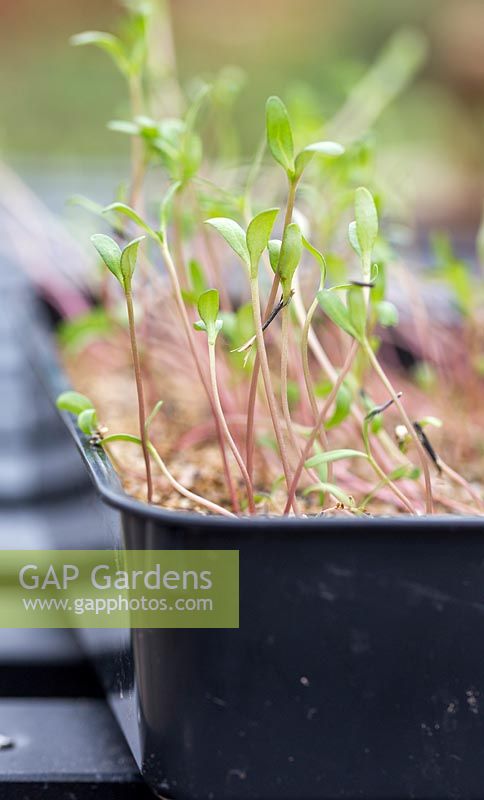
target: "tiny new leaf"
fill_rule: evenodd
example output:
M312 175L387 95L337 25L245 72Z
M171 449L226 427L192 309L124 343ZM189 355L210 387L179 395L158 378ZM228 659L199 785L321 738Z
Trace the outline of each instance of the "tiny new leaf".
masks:
M375 307L378 323L384 327L394 327L398 325L399 319L398 311L394 304L388 301L383 300L378 302Z
M306 146L297 156L295 160L295 172L297 179L301 176L305 168L316 154L319 154L331 158L340 157L345 151L343 146L335 142L329 141L321 141Z
M303 236L302 241L304 248L314 257L317 262L321 272L321 288L323 288L326 277L327 268L325 259L322 253L315 247Z
M273 271L276 273L278 268L279 261L281 248L282 244L281 240L273 239L268 242L268 248L270 264Z
M258 270L258 266L262 253L266 249L273 226L279 210L278 208L273 208L261 212L254 217L248 225L246 237L246 243L250 261L250 269L251 277L257 277Z
M301 258L303 246L301 232L297 223L290 223L285 230L282 242L278 267L278 271L283 291L283 297L286 302L290 296L293 277Z
M245 233L239 224L235 221L229 218L221 217L217 217L205 221L206 223L215 228L245 265L250 269L250 258L247 246L246 237Z
M370 192L365 187L359 187L355 193L355 209L356 235L362 258L369 260L378 234L378 216L374 200Z
M219 292L214 289L209 289L201 294L198 300L198 311L200 315L203 326L198 323L195 324L196 328L207 332L209 344L214 344L218 334L221 329L223 324L222 320L218 319L219 307Z
M367 312L366 305L362 289L359 287L351 287L347 293L347 299L349 316L352 324L357 333L360 340L364 338L366 333L366 328Z
M124 203L116 202L109 205L103 209L103 213L107 214L112 212L116 212L128 217L146 232L149 236L159 242L158 234L139 216L136 211Z
M293 178L295 174L294 147L291 126L287 110L284 104L280 98L276 96L268 97L266 105L266 123L267 139L269 147L274 158L285 170L289 178Z
M62 393L57 397L56 404L57 408L67 411L78 416L83 411L93 408L93 402L86 396L74 391L67 391Z
M74 35L69 40L71 45L76 46L93 45L98 47L109 54L118 68L124 75L128 75L130 70L130 65L121 41L116 37L110 33L98 31L86 31L81 33Z
M94 234L90 239L106 266L123 286L123 275L121 269L121 249L115 240L108 236L103 234Z
M125 287L129 286L136 266L138 251L140 243L146 238L142 236L129 242L123 250L121 256L121 260L120 267Z
M341 503L349 508L354 507L354 502L350 496L348 495L336 485L326 482L320 482L311 485L304 489L303 494L305 496L315 492L328 493L332 495Z
M78 415L77 422L79 429L84 433L89 436L93 434L97 427L97 417L96 412L94 408L91 408L84 410Z
M339 297L333 291L322 289L317 294L318 303L330 319L339 327L355 339L360 340L359 334L352 324L348 310Z
M352 458L362 458L367 459L368 457L365 452L349 449L338 449L340 450L326 451L318 453L310 458L305 463L306 468L312 468L324 463L330 463L341 460Z

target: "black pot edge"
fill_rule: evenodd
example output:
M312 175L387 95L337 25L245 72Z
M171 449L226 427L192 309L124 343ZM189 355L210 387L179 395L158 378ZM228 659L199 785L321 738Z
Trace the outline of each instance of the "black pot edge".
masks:
M278 533L282 527L289 532L300 531L302 525L321 536L321 530L354 527L363 527L388 535L389 522L394 532L408 528L409 523L418 528L425 528L426 533L441 533L443 527L449 530L457 528L470 528L484 533L484 518L477 516L438 515L413 517L406 515L392 515L376 517L329 518L313 517L302 520L291 517L246 517L235 519L213 515L205 515L189 512L171 511L136 500L126 494L108 456L99 446L91 444L88 438L77 427L74 416L68 412L58 411L73 438L97 492L105 503L119 511L139 518L161 523L183 523L189 527L213 529L214 525L231 529L236 526L245 530ZM36 340L33 364L53 403L61 392L72 388L55 355L55 347L49 336L39 336Z

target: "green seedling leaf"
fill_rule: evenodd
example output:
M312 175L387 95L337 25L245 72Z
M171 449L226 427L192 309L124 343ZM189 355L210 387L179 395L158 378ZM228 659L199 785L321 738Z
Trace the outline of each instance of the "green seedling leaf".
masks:
M254 217L248 225L246 237L246 244L249 255L251 277L257 277L259 261L263 252L267 247L270 235L276 218L279 212L279 208L273 208L261 212Z
M341 156L345 151L344 147L337 143L330 141L321 141L309 145L302 150L297 156L295 162L295 172L297 179L301 176L304 170L316 154L322 155L326 157L333 158Z
M194 259L190 259L188 266L188 270L191 290L182 290L182 294L185 301L193 305L196 305L201 294L207 290L203 269L200 263Z
M338 449L340 450L327 451L319 453L313 456L304 463L307 468L312 468L324 463L330 463L341 460L355 458L361 458L368 459L367 453L360 451L349 449Z
M79 415L83 411L93 408L93 402L86 396L74 391L67 391L62 393L57 397L56 404L57 408L67 411L75 415Z
M155 405L145 421L145 430L147 434L156 416L162 408L163 402L164 401L160 400Z
M287 110L280 98L276 96L272 96L267 100L266 107L266 128L268 145L274 158L284 169L290 179L294 178L295 173L294 148L292 132L289 118Z
M427 416L419 420L420 427L424 427L430 425L434 427L441 428L443 424L442 420L434 416Z
M107 214L115 212L126 216L136 223L140 227L152 238L159 242L159 236L140 216L136 211L124 203L116 202L107 206L103 209L103 213Z
M414 467L413 465L404 464L397 467L392 471L388 475L388 479L392 481L396 481L402 479L407 479L416 480L420 477L421 471L418 467Z
M221 217L206 220L206 223L216 229L246 266L250 271L250 257L247 245L245 233L239 224L235 221L229 218Z
M358 256L361 258L362 254L358 238L357 231L356 221L352 221L348 227L348 238L351 246Z
M352 396L348 388L343 384L337 392L334 412L330 419L326 422L325 427L328 430L338 426L347 418L351 410Z
M121 268L121 250L117 242L107 235L101 234L96 234L91 237L91 241L107 267L117 279L122 286L123 284L123 276Z
M280 254L282 244L281 240L273 239L268 242L268 248L270 264L272 269L275 274L278 269Z
M363 290L359 287L354 287L354 286L348 290L347 297L348 309L349 315L352 325L357 332L360 340L364 338L366 333L367 309L364 297Z
M355 339L359 340L359 334L352 324L348 310L339 297L333 291L322 289L317 294L318 303L329 318L339 327Z
M378 233L378 216L374 200L370 192L365 187L359 187L355 193L355 209L356 235L362 258L370 260L372 252Z
M122 43L117 37L107 32L93 31L87 31L75 35L70 38L70 45L77 46L93 45L103 50L109 54L116 65L124 75L128 75L130 71L130 65Z
M217 290L213 289L206 290L208 291L203 292L198 301L198 310L201 318L207 326L215 324L218 316L219 308L219 294Z
M329 493L346 506L350 507L354 507L354 500L337 486L331 483L321 482L312 485L303 490L303 495L306 496L315 492Z
M96 412L94 408L91 408L84 410L78 415L77 422L79 429L85 434L89 436L93 434L96 430L98 424Z
M200 263L194 259L190 259L188 267L190 282L193 289L198 296L207 289L204 272Z
M139 126L134 122L127 121L123 120L112 120L107 123L107 129L115 132L133 136L135 135L137 136L141 134Z
M142 236L129 242L123 250L121 256L121 260L120 267L123 278L124 284L126 287L130 284L136 265L138 253L139 245L146 238Z
M303 246L301 231L296 223L290 223L285 230L282 242L278 267L278 271L283 291L283 298L286 302L291 295L292 282L295 271L301 259Z
M399 319L398 311L394 304L384 300L379 302L375 305L375 309L378 323L384 327L394 327L398 325Z
M80 195L73 195L67 201L68 205L79 207L92 214L101 218L106 219L103 206L87 197ZM108 220L109 224L115 229L117 233L122 233L122 226L115 215L109 215Z
M198 323L194 323L198 330L205 330L208 336L209 344L214 344L218 334L222 328L223 324L222 320L218 318L219 308L219 292L214 289L209 289L201 294L198 300L198 309L204 328Z
M328 479L328 467L327 463L323 463L314 468L318 475L319 481L325 483ZM322 448L316 442L314 446L315 452L318 453L323 452Z
M72 318L61 321L58 326L57 335L62 347L74 353L82 349L88 342L99 340L107 336L111 333L113 325L111 317L107 314L105 309L101 307L94 307L87 312Z
M315 247L302 235L302 242L305 249L314 257L317 262L321 272L321 288L323 288L326 277L327 270L326 261L322 253Z

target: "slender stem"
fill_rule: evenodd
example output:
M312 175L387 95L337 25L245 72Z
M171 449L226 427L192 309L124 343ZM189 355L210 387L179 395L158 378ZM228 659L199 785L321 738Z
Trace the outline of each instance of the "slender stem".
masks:
M452 480L459 485L464 488L472 499L482 511L483 503L477 492L473 488L463 477L456 472L439 457L438 460L438 464L443 473L447 475Z
M259 347L258 352L254 361L248 400L246 435L246 455L247 469L250 479L253 480L254 444L255 446L254 425L255 407L260 366ZM288 195L287 199L283 230L291 223L294 209L297 189L297 181L289 181ZM276 273L273 280L269 296L264 313L264 320L266 320L271 312L275 303L280 282L279 277Z
M230 448L238 465L247 489L249 512L255 514L255 508L252 483L243 460L228 427L220 400L216 368L215 343L209 342L208 346L211 382L215 408L221 427L224 433Z
M260 361L259 352L257 352L254 362L249 392L247 416L246 437L246 456L248 475L253 479L254 456L255 436L255 405L257 393L257 388L260 369ZM279 285L279 277L275 275L273 281L270 294L264 314L264 319L266 320L275 302Z
M205 498L190 491L176 480L169 471L160 455L152 443L147 441L147 449L170 484L177 492L194 502L218 514L229 517L236 518L235 514ZM104 438L101 442L102 446L115 442L128 442L142 445L141 438L126 434L114 434Z
M289 306L285 305L282 311L281 346L281 400L284 418L286 427L292 446L298 454L300 450L294 431L288 401L288 344Z
M213 512L227 517L236 518L236 515L219 505L199 495L190 491L176 480L169 471L161 457L153 445L149 442L148 447L149 451L160 469L173 488L178 492L195 503L205 507Z
M405 495L396 485L384 472L375 460L370 454L369 458L369 462L372 467L381 480L364 499L361 506L365 506L384 486L388 486L403 504L406 509L414 516L416 513L415 509L409 500Z
M429 467L426 454L412 423L409 418L399 398L386 374L380 364L368 341L366 339L363 345L365 351L374 370L392 398L408 431L414 442L421 461L425 481L426 497L426 510L428 514L433 514L432 488Z
M146 471L147 485L147 500L151 504L153 489L152 484L151 469L148 448L148 443L145 423L146 419L145 410L144 392L141 367L136 336L134 312L133 305L131 287L126 285L125 290L125 294L128 317L130 339L137 395L138 403L139 426Z
M387 476L376 461L372 453L369 434L369 423L366 418L363 423L363 439L369 462L375 472L380 479L380 483L363 502L364 503L368 501L368 497L370 497L384 485L388 485L389 487L411 514L415 514L416 512L414 507L406 496L391 479L389 476Z
M319 411L309 365L309 361L308 338L313 316L318 306L317 298L315 298L309 309L303 326L301 338L301 346L302 362L304 379L309 400L315 424L318 417ZM317 434L325 451L329 448L329 444L324 426ZM332 464L328 464L328 482L331 482ZM295 294L297 295L300 290L297 281Z
M162 254L170 276L177 306L182 322L196 369L209 401L214 418L216 427L218 441L221 452L225 477L228 489L230 494L232 506L236 512L240 511L240 507L238 501L229 467L227 457L223 435L218 417L215 409L211 391L198 359L193 332L184 302L178 277L175 265L168 247L165 241L160 243Z
M286 451L286 447L280 423L278 410L272 383L263 334L258 281L257 276L250 281L255 330L256 332L258 353L260 362L260 367L263 379L266 396L279 450L285 478L288 490L291 484L292 478ZM290 505L296 514L298 513L297 501L293 495Z
M319 341L313 329L309 326L308 333L308 345L317 361L330 381L335 382L337 378L337 373ZM380 455L385 461L390 469L389 456L403 464L401 453L388 436L386 431L381 430L378 435L378 440ZM300 292L296 291L293 301L297 319L301 328L305 326L306 312ZM364 415L359 407L352 403L350 411L351 415L356 421L360 427L364 419Z
M318 305L317 299L315 299L309 309L307 313L302 332L302 351L303 365L307 390L314 416L316 421L318 415L318 409L309 368L308 353L308 337L313 315ZM369 463L380 479L380 484L389 485L389 487L409 511L414 515L415 511L408 499L393 482L389 479L376 461L371 451L370 444L368 438L364 437L366 451L368 456ZM325 441L322 441L324 449L328 450L328 444L324 426L320 427L320 436L324 431L324 437ZM328 466L328 482L331 483L332 466L331 462Z
M293 422L291 416L288 400L288 345L289 331L288 329L290 317L289 306L287 303L282 310L281 349L281 400L286 428L291 444L296 454L300 458L302 454L302 448L296 436ZM312 480L318 480L318 474L308 468L307 470Z
M292 482L289 489L289 493L284 513L287 514L291 506L304 465L310 453L318 434L319 429L324 426L326 416L331 406L344 379L350 370L358 349L358 343L353 341L343 366L335 382L331 391L323 404L315 425L308 439L295 471Z

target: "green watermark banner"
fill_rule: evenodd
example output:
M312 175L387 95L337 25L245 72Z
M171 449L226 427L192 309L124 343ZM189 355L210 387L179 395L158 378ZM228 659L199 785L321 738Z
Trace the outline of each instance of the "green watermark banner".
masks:
M96 550L0 550L0 628L239 628L239 552L234 550L130 550L126 551Z

